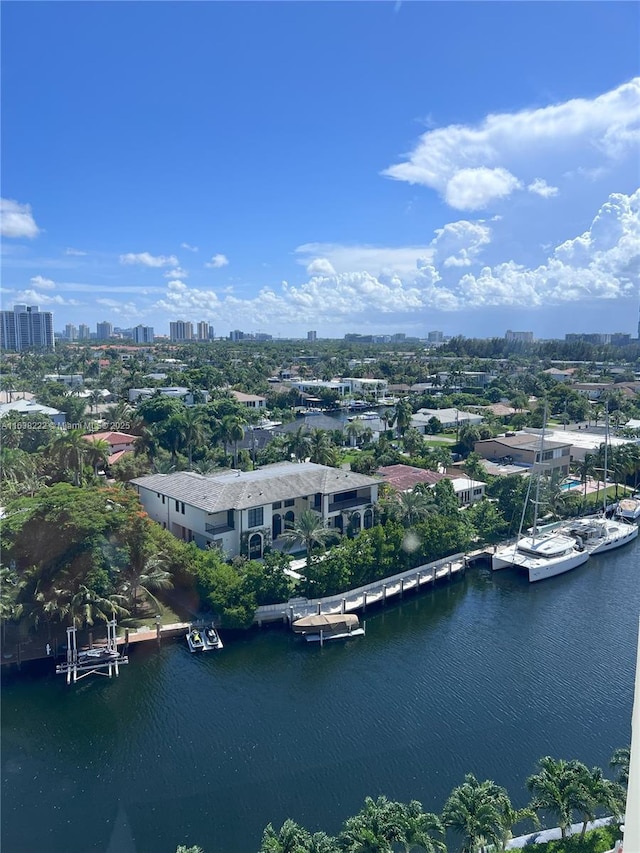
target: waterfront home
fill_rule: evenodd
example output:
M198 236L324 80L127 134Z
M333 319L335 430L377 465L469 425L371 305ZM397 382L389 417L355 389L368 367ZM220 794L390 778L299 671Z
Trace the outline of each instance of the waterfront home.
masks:
M428 433L431 419L435 418L439 421L443 428L458 428L464 425L478 425L482 423L483 419L482 415L459 410L455 408L436 409L420 408L417 413L412 416L411 425L423 434Z
M544 463L545 469L550 472L558 471L564 476L568 476L571 457L571 441L554 441L545 439L544 448L541 453L540 446L540 440L538 436L524 432L518 432L475 442L474 449L481 457L496 462L502 462L530 467L536 463Z
M247 408L256 409L262 409L266 408L266 398L262 396L244 393L239 391L231 390L231 394L237 402Z
M402 492L412 491L419 484L426 484L431 487L443 479L450 479L460 507L469 506L483 499L485 495L486 483L474 480L461 473L452 474L436 472L402 464L396 464L379 468L376 473L395 490Z
M319 513L327 527L340 533L350 524L353 529L373 527L373 508L377 501L380 481L372 477L308 462L302 463L282 462L247 472L233 470L218 474L202 475L192 472L178 472L171 474L154 474L133 479L131 483L137 489L141 502L149 516L177 537L187 541L194 541L200 548L217 547L229 558L240 555L259 560L267 547L282 548L281 536L287 529L291 529L302 512L309 509Z
M110 447L110 454L107 461L109 466L120 460L125 453L134 452L134 444L136 436L125 433L113 431L103 431L90 433L83 436L87 441L94 442L101 440L106 441Z
M146 400L158 394L159 395L181 400L187 406L194 406L197 402L204 403L209 402L209 392L204 390L192 391L189 388L180 386L174 386L170 387L150 388L129 388L129 403L135 403Z
M50 418L55 426L64 426L66 421L66 417L65 413L51 407L39 404L35 400L19 399L8 403L0 404L0 419L12 412L25 416L43 414Z

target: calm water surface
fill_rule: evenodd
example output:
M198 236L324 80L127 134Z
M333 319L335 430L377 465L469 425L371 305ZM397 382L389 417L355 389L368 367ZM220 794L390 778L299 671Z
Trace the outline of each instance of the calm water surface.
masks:
M279 825L288 815L310 828L336 832L344 818L357 811L366 795L418 800L436 812L467 771L505 785L518 805L527 800L523 782L540 756L575 757L605 767L614 748L629 743L637 626L640 609L640 540L621 550L598 558L566 575L533 585L514 573L471 570L464 579L367 616L367 637L318 649L277 628L229 641L221 654L191 655L183 641L135 649L117 680L90 678L70 687L46 667L4 678L2 697L2 853L174 853L177 843L200 843L208 853L251 853L259 848L262 830L269 821Z

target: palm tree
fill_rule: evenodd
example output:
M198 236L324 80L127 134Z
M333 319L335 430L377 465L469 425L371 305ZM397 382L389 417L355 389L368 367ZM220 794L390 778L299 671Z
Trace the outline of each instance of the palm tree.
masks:
M95 440L87 440L90 445L87 451L87 457L88 461L93 467L96 477L100 468L104 468L108 464L108 459L111 454L111 446L105 439L99 439Z
M270 822L265 828L260 849L260 853L306 853L310 840L310 835L307 830L300 826L291 819L287 819L277 833Z
M288 447L290 454L294 456L298 462L303 462L310 454L311 447L310 440L304 425L302 425L293 433L289 437L289 442Z
M83 584L80 584L70 599L67 611L71 617L73 626L77 627L92 626L96 620L107 622L116 616L129 616L129 611L123 606L124 598L119 595L104 596Z
M609 814L620 817L624 810L624 792L621 785L604 777L602 769L598 767L594 767L590 770L580 762L575 762L579 785L581 789L581 805L578 809L582 812L583 822L581 834L582 839L586 832L588 822L595 819L598 808L602 808Z
M630 754L630 747L622 747L615 750L609 762L610 767L617 769L618 773L617 782L624 787L628 786L629 776Z
M245 422L235 415L226 415L219 424L219 435L224 444L225 454L227 453L228 444L234 442L234 467L237 468L238 450L238 443L244 436L243 423Z
M446 853L446 847L441 837L445 833L441 820L434 814L424 812L419 801L414 800L407 804L401 804L402 840L406 853L410 853L416 846L424 853ZM434 835L439 836L434 839Z
M411 527L418 521L428 515L437 511L437 507L434 501L432 493L427 494L424 492L414 490L407 492L403 492L398 495L398 502L400 506L400 513L406 527Z
M361 435L364 429L362 421L358 419L353 420L348 422L345 428L345 433L349 441L351 447L355 447L357 445L358 439Z
M399 434L403 437L405 432L410 425L413 414L413 409L408 398L405 397L400 399L396 405L389 421L390 426L396 425Z
M82 482L83 470L83 458L91 449L90 443L84 436L81 429L71 429L63 432L55 438L49 447L48 454L58 462L63 468L71 468L73 472L75 485L80 486Z
M519 812L513 809L506 790L491 780L479 782L473 774L466 774L464 783L453 790L444 807L442 814L442 821L444 825L463 837L462 853L477 853L489 844L496 846L499 850L503 849L513 824L533 815L530 810Z
M133 610L133 614L137 615L138 603L140 592L145 598L152 599L159 613L159 604L152 592L153 591L173 588L172 574L164 569L164 563L161 558L150 556L138 561L132 553L132 558L126 568L121 571L121 589Z
M183 416L183 439L187 450L189 467L192 468L194 446L201 444L205 441L205 413L202 407L192 407L185 412Z
M329 466L335 465L336 460L336 449L329 435L326 431L319 429L313 429L309 437L310 461L314 463Z
M301 512L292 528L281 535L285 544L291 547L297 542L303 543L306 549L307 559L306 567L308 575L310 569L312 550L315 545L323 546L334 535L334 531L327 528L322 517L309 508Z
M405 827L402 804L388 801L386 797L380 796L375 801L368 796L365 800L365 804L358 814L348 818L339 837L340 846L347 853L391 853L393 842L404 842Z
M571 826L573 812L579 803L581 791L579 789L575 763L546 756L539 760L540 771L536 774L531 775L526 781L527 788L534 795L530 807L535 811L546 811L553 815L560 826L562 838L566 837L567 829Z

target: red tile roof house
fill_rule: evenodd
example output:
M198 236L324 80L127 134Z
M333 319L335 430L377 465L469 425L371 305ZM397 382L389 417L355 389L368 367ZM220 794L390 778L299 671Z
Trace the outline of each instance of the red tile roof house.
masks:
M124 454L128 452L133 452L136 436L120 432L108 431L87 434L83 437L89 441L93 441L104 440L111 446L111 453L108 458L107 464L112 465L121 459Z
M380 467L376 473L380 476L391 486L398 491L402 492L411 490L420 483L426 483L431 486L443 479L451 479L460 506L471 505L484 497L486 484L472 479L460 474L444 474L402 464Z

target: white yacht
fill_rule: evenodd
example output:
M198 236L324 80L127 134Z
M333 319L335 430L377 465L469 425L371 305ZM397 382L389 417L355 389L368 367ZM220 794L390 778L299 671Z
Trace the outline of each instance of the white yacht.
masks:
M628 521L637 521L640 517L640 497L636 496L629 498L624 498L619 501L616 513L616 517L624 519Z
M535 466L534 473L530 478L517 541L512 544L498 547L492 557L492 567L493 571L511 567L515 567L527 570L529 582L535 582L564 573L583 564L589 559L590 553L584 545L575 538L553 530L540 531L538 527L538 509L540 501L540 482L543 469L544 441L546 422L546 411ZM534 516L533 524L528 536L521 536L527 507L530 501L531 487L535 480Z
M586 550L591 554L600 554L622 546L637 538L639 531L638 526L623 520L608 519L602 516L595 516L575 520L562 527L562 532L574 537L583 544Z
M579 545L575 538L553 532L536 534L519 538L516 543L498 548L492 557L492 570L497 570L510 567L515 567L527 570L529 582L534 582L566 572L584 563L589 559L590 553L585 547Z

